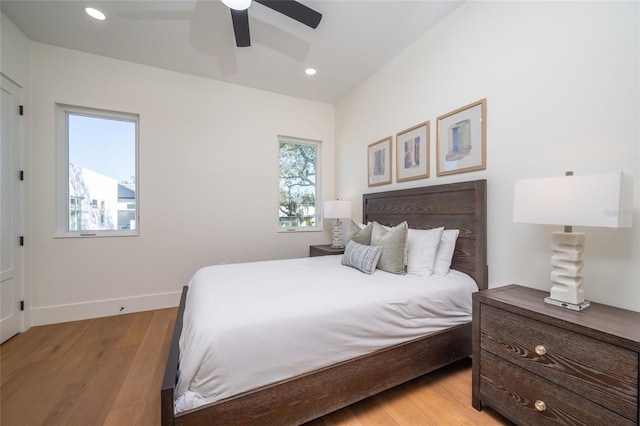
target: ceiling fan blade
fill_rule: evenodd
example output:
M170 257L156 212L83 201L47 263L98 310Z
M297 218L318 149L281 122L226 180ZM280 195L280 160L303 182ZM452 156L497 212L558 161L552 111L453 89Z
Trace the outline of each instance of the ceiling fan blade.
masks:
M250 40L248 14L248 10L238 10L230 9L236 42L237 47L247 47L251 45Z
M315 29L319 24L322 18L322 14L294 0L254 0L257 2L304 24Z

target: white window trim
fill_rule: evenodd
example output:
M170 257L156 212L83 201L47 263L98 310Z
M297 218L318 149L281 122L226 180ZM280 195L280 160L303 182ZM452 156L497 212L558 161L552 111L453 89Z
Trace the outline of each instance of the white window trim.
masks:
M136 236L140 235L140 216L139 165L139 138L140 118L138 114L107 110L56 103L56 188L55 225L54 238L80 238ZM69 164L67 114L81 115L89 117L103 118L133 122L136 124L135 145L136 228L132 229L72 231L69 230Z
M312 232L323 232L323 206L321 189L322 185L321 173L322 163L322 142L318 140L308 139L303 138L278 135L276 145L278 162L277 185L277 191L276 206L279 206L280 201L279 194L280 172L279 168L280 164L280 143L283 142L315 146L317 148L316 163L316 225L312 227L290 227L284 228L279 226L279 216L276 216L276 220L277 232L284 234L289 233Z

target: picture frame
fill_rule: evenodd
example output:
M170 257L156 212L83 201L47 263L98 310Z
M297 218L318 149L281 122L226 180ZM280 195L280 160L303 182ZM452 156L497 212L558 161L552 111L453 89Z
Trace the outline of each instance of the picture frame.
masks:
M429 171L430 133L430 122L426 121L396 134L396 181L399 182L425 178L429 178Z
M392 136L388 137L368 145L367 152L368 174L368 186L370 187L387 184L390 184L392 180L391 174L392 160Z
M438 117L437 122L436 154L437 158L437 176L441 176L458 173L486 169L486 98L475 102Z

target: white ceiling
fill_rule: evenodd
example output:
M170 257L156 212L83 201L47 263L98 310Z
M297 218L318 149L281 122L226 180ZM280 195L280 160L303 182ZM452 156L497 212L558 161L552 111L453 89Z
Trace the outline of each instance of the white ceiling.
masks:
M300 1L324 15L317 29L311 29L254 1L248 10L252 47L236 48L229 9L218 0L77 0L67 1L1 0L1 10L30 40L274 92L333 104L369 77L460 5L462 1L342 0ZM97 7L107 15L106 21L95 21L84 13L85 6ZM304 69L311 66L319 70L314 78L304 75Z

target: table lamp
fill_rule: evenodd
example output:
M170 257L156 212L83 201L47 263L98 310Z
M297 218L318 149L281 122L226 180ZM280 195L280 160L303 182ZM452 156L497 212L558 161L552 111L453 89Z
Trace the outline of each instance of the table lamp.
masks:
M622 173L613 173L585 176L574 176L572 172L567 172L566 176L515 181L513 221L517 223L564 225L564 232L552 232L551 280L552 284L549 297L545 297L545 302L577 311L585 309L590 305L585 299L582 284L583 253L585 233L572 231L572 226L619 228L632 227L633 178Z
M344 248L342 237L342 225L341 218L351 218L351 203L348 201L333 200L324 202L324 217L328 219L334 219L332 230L332 241L331 248Z

